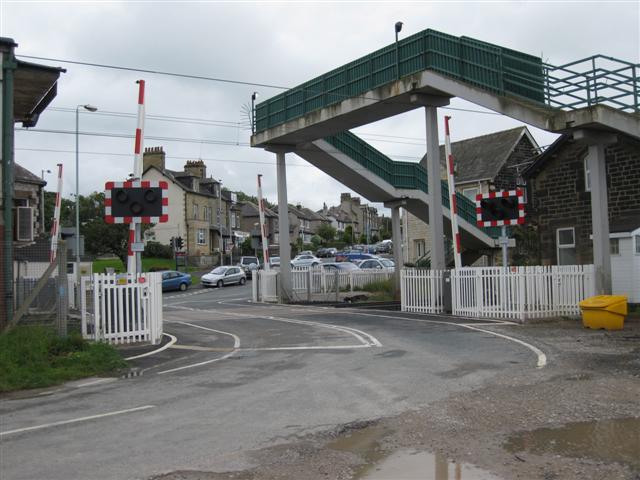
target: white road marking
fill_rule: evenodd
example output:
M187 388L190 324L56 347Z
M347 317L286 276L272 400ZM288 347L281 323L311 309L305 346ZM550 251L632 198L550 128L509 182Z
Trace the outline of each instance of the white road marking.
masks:
M163 335L170 337L170 342L161 347L160 348L153 351L138 355L125 358L125 360L132 360L141 358L153 355L158 353L170 347L176 343L178 339L174 336L167 333L163 333Z
M116 381L116 378L101 378L103 379L99 379L75 385L76 388L80 388L94 385L104 383L112 382Z
M19 433L36 430L58 426L82 422L90 420L113 416L118 415L155 408L155 405L146 405L138 407L100 414L67 420L55 422L34 426L22 428L1 432L0 431L0 436L4 436Z
M478 328L469 324L463 324L451 322L447 322L438 320L416 319L401 317L394 317L387 315L374 314L358 312L351 310L349 312L356 315L386 318L397 320L402 320L426 323L442 324L460 327L482 332L496 336L522 345L534 352L537 357L537 368L544 368L547 364L547 357L540 349L528 343L518 339L502 334L488 330ZM495 325L499 326L502 325L498 323Z
M240 346L240 341L239 337L234 334L217 330L186 322L178 321L173 321L173 323L177 323L190 326L196 328L226 335L232 336L234 339L234 346L232 351L218 358L206 361L200 362L158 372L158 374L164 374L178 371L186 369L214 363L228 358L237 352Z

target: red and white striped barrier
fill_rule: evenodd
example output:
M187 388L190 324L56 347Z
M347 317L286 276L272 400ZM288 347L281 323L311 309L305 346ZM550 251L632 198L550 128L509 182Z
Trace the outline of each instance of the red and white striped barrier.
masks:
M168 183L165 181L137 181L115 182L107 182L105 185L105 222L111 224L118 224L163 223L168 222L168 207L169 203L168 194ZM143 216L139 217L127 216L123 217L119 216L117 217L112 215L112 191L121 188L158 188L162 189L162 216Z
M458 211L457 206L457 201L454 176L455 172L454 163L454 158L451 151L450 137L449 122L450 116L445 116L445 151L447 164L448 178L448 186L450 201L451 222L455 268L461 268L461 241L459 232L457 215Z
M510 226L508 225L525 224L525 218L524 191L520 189L514 190L496 191L483 194L477 194L476 201L477 225L481 227ZM517 197L518 203L518 218L501 220L495 220L487 221L483 220L482 215L481 201L484 199L488 199L513 197Z
M137 126L135 135L134 158L134 179L141 180L143 169L143 162L142 151L144 143L144 130L145 110L144 106L145 84L145 80L139 80L135 83L139 84ZM128 266L127 271L133 274L137 274L140 263L140 252L133 252L133 244L141 241L141 225L136 222L131 222L128 249ZM163 217L164 215L164 204L163 202Z
M58 179L57 188L54 211L54 216L51 231L50 263L52 263L56 260L58 243L60 235L60 230L59 225L61 205L62 178L63 166L62 164L57 164L58 168Z

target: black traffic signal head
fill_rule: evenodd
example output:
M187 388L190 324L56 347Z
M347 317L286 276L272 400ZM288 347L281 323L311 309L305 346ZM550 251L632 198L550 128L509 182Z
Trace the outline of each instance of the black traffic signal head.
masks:
M130 182L107 182L105 189L105 222L110 223L159 223L168 221L168 211L167 182L132 181Z

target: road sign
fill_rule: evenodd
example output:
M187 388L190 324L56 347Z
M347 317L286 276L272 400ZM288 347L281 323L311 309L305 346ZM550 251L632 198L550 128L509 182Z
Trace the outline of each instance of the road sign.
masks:
M106 182L105 187L105 222L110 223L162 223L168 221L168 183L164 181L129 181L127 182Z
M478 194L476 198L477 225L481 227L502 226L524 224L525 210L524 212L523 190L510 190L508 191L497 191L484 194Z
M144 250L144 243L142 242L135 242L131 244L131 250L134 252L143 252Z

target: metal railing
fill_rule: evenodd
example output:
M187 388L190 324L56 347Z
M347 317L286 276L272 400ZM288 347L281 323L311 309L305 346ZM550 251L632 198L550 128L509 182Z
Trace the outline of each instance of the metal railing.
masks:
M548 64L544 64L545 78L545 102L549 107L572 110L599 105L606 105L625 112L640 112L640 81L638 77L640 70L640 64L636 64L603 55L595 55L590 57L559 66L555 66Z

